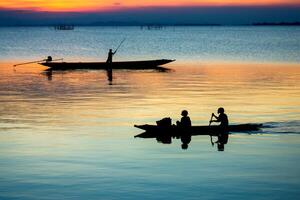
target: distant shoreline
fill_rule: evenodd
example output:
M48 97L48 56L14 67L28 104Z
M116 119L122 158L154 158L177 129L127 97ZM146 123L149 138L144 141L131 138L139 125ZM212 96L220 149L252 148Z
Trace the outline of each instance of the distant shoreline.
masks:
M300 26L300 22L280 22L276 23L272 22L258 22L250 24L215 24L189 23L168 24L158 23L145 23L115 22L95 22L97 23L85 24L68 23L62 24L22 24L4 25L0 25L0 27L54 27L63 25L65 26L86 27L98 27L96 26L103 27L150 27L154 28L173 27L178 27L193 26L197 27L198 26L224 26L222 27L231 26L283 26Z
M251 25L256 26L300 26L300 22L285 22L275 23L264 22L260 23L254 23Z

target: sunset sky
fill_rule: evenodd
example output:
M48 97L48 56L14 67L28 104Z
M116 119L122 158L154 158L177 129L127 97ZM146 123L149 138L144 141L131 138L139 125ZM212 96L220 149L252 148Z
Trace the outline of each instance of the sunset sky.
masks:
M300 21L300 0L211 0L118 0L63 0L0 0L0 25L33 24L56 23L62 20L69 23L91 23L111 21L135 21L150 23L209 23L232 24L244 24L263 21L263 22Z
M300 0L259 0L261 1L253 0L167 0L163 1L159 0L114 0L115 1L107 0L63 0L65 1L57 0L0 0L0 8L5 9L20 9L24 10L47 11L98 11L140 7L144 7L169 6L175 7L186 6L261 6L296 5L300 5Z

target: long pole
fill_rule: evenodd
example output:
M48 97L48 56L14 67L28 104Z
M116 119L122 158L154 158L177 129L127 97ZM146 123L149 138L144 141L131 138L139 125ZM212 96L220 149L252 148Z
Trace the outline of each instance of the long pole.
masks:
M124 38L116 49L115 52L116 54L117 51L121 46L126 39L127 38Z
M42 59L44 60L34 61L23 63L15 64L14 67L21 65L32 64L33 63L37 63L45 61L47 61L47 59ZM51 61L56 61L63 60L63 58L59 58L61 59L55 59Z
M23 63L15 64L14 67L21 65L29 64L41 62L46 60L47 59L42 59L44 60L35 61Z

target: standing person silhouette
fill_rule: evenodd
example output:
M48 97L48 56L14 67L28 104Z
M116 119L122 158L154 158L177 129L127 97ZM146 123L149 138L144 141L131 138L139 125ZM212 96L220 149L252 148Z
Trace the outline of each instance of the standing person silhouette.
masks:
M107 72L108 80L110 83L110 85L113 79L112 70L112 62L113 56L116 52L115 50L113 53L112 49L109 49L107 61L106 60L107 66Z
M114 55L121 46L125 40L125 38L124 38L114 52L113 53L112 49L109 49L107 60L106 62L107 66L107 73L108 79L110 83L111 86L113 78L112 71L112 60Z
M112 62L113 55L116 53L126 39L127 38L124 38L114 52L113 53L112 49L109 49L108 56L106 63L111 64Z
M106 63L109 64L113 63L112 62L113 56L116 52L115 50L113 53L112 49L109 49L108 56Z

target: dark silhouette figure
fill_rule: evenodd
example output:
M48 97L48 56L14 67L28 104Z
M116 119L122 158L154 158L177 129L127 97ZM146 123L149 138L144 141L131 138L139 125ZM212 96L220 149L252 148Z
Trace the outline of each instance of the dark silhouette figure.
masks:
M188 115L188 111L187 110L183 110L181 114L182 116L180 123L178 120L176 124L181 128L180 134L179 134L181 139L182 145L181 144L182 149L186 149L188 148L188 144L191 142L191 138L190 127L192 126L190 118Z
M188 128L192 126L190 118L188 115L188 111L187 110L183 110L181 114L182 116L180 123L178 120L177 122L177 126L179 126L183 128Z
M53 60L51 56L48 56L47 59L44 60L47 62L51 62Z
M109 49L108 56L106 63L109 64L113 63L112 62L113 56L116 52L115 50L113 53L112 49Z
M156 139L158 143L169 144L173 143L172 142L172 137L170 133L165 132L159 135L157 135Z
M188 149L188 145L191 141L191 135L189 131L183 131L181 137L181 141L182 143L181 148L184 150Z
M213 117L217 120L211 120L210 123L213 122L218 122L220 123L219 127L219 131L218 140L216 143L218 144L218 150L220 151L224 151L224 144L227 144L228 140L228 133L229 133L228 129L229 123L227 115L225 113L224 108L220 107L218 110L218 114L220 115L216 116L213 112L212 114L212 118Z
M163 131L163 133L162 131L160 135L159 133L156 137L157 142L160 143L167 144L171 144L172 142L172 135L171 133L167 131ZM156 121L157 126L158 126L165 129L166 130L170 127L172 126L172 119L168 117L164 118L160 120Z
M110 84L112 84L113 77L112 68L112 62L113 56L116 52L115 50L113 53L112 49L109 49L108 56L106 63L107 65L107 70L106 68L107 72L107 75L109 83Z
M113 77L112 68L107 68L106 73L107 71L107 77L110 85L112 85Z

